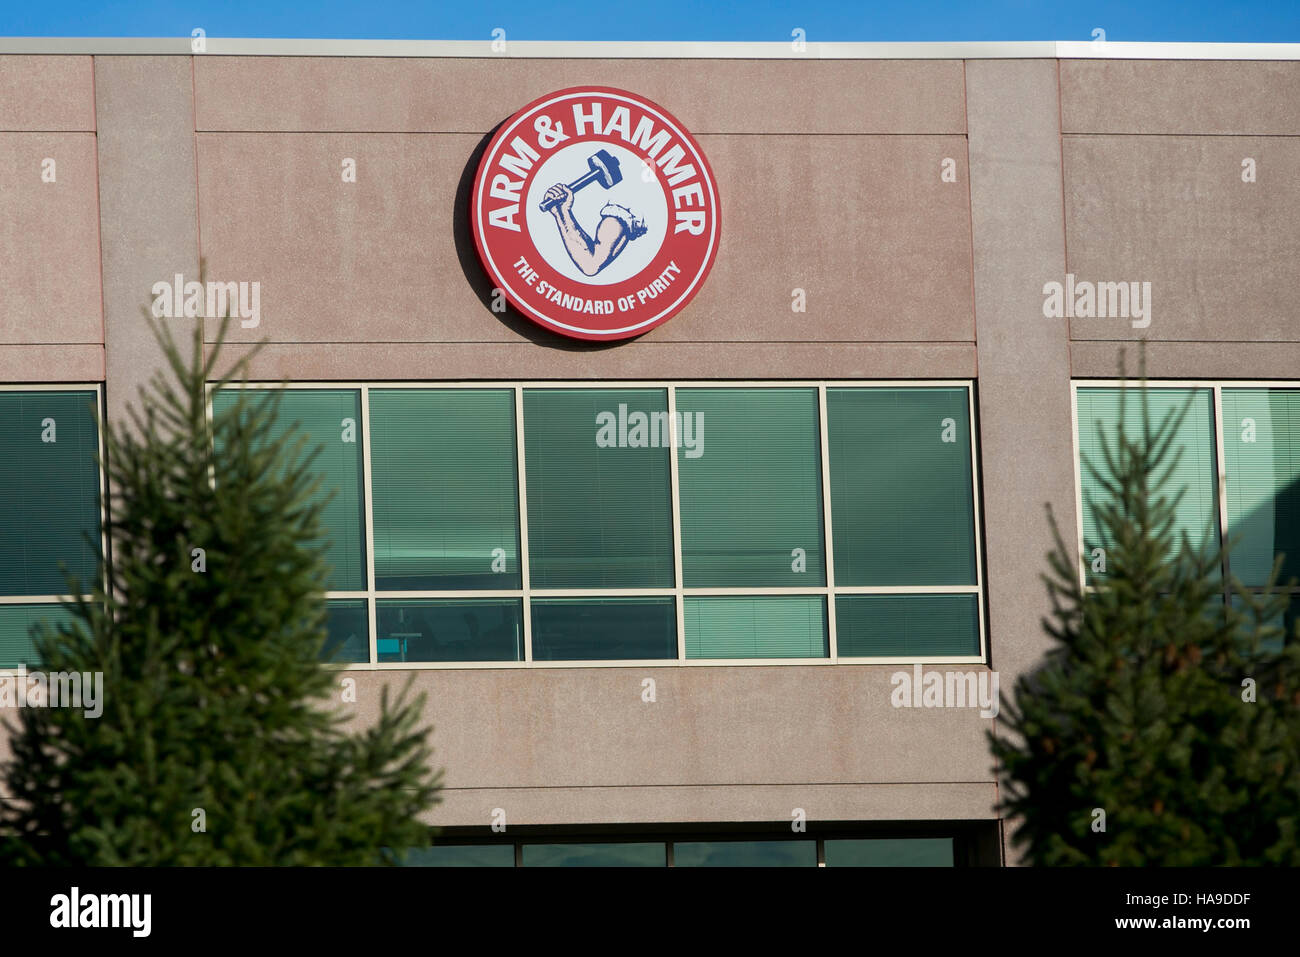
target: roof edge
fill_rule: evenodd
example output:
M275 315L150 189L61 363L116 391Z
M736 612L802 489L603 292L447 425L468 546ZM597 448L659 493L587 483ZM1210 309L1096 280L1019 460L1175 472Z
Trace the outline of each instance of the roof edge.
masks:
M199 41L188 37L126 38L0 37L0 55L177 55L323 57L637 59L999 59L1300 60L1300 43L1234 43L1083 41L929 42L807 42L798 50L795 42L563 41L467 40L405 40L202 37L203 50L195 49Z

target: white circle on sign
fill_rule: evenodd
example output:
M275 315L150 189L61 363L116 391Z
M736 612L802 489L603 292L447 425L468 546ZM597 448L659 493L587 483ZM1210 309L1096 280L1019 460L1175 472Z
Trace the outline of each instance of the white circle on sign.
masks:
M637 275L654 261L667 235L668 215L667 198L656 168L650 167L650 175L643 176L644 161L640 156L614 143L586 140L558 150L542 164L532 178L526 200L526 223L529 237L550 266L566 277L586 285L608 285L624 282ZM616 258L593 276L586 276L571 258L553 213L539 209L547 190L557 183L569 185L590 172L588 160L598 150L605 150L619 162L622 180L609 189L594 181L575 193L572 211L574 218L588 237L593 239L602 217L601 210L608 202L623 207L636 219L644 222L647 232L625 245Z

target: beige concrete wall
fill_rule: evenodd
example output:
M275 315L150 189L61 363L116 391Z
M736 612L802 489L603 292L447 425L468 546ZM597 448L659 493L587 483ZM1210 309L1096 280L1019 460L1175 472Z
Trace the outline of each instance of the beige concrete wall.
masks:
M447 800L429 818L441 826L489 825L493 808L504 807L508 824L787 821L798 807L812 820L874 819L949 820L987 818L993 795L983 734L991 722L969 709L894 708L889 704L893 666L770 666L477 670L418 671L414 690L427 694L426 714L435 726L436 763L446 769ZM365 725L375 718L383 685L399 690L405 674L348 671L338 678L356 680L355 721ZM643 702L643 679L655 680L656 702Z
M436 378L464 374L506 377L602 377L711 375L721 361L746 376L969 376L973 367L973 313L962 69L960 62L813 63L724 61L393 61L228 58L196 60L195 93L202 253L214 278L262 282L262 325L233 331L236 341L270 340L257 372L299 378ZM513 312L497 314L468 229L468 191L491 129L529 100L550 90L582 82L628 86L662 102L697 136L716 174L723 207L721 248L708 283L679 317L633 342L602 350L556 338ZM958 183L942 183L939 168L946 157L957 163ZM345 156L357 161L357 183L343 183L340 171ZM805 290L807 313L790 309L795 288Z
M0 382L101 381L103 377L103 320L101 307L98 190L92 58L71 56L0 56Z
M1120 347L1141 338L1150 341L1149 374L1165 377L1293 377L1300 359L1300 324L1291 305L1300 277L1300 98L1300 64L1265 62L1062 61L1060 68L1067 266L1080 280L1151 282L1151 326L1135 329L1126 318L1072 319L1072 371L1079 376L1114 376ZM1243 181L1243 162L1253 161L1255 181ZM1130 369L1136 364L1135 348L1128 348Z
M92 58L88 56L20 56L0 56L0 130L36 132L90 132L95 130Z
M106 364L105 398L109 419L122 420L128 404L136 402L138 391L163 364L161 352L142 312L151 304L153 283L170 279L178 273L197 280L199 269L193 125L192 76L188 57L99 57L95 59L96 101L99 124L101 223L103 258ZM191 338L194 320L175 319L170 327L183 348Z
M1054 543L1043 506L1050 504L1066 538L1075 526L1072 432L1069 387L1069 331L1066 322L1042 317L1041 282L1064 271L1064 227L1061 211L1061 175L1055 63L1048 61L986 61L968 65L977 330L979 354L979 417L991 660L1005 694L1013 697L1015 681L1032 673L1051 643L1039 623L1052 610L1039 577Z
M262 324L234 332L243 341L359 343L508 343L519 346L522 363L555 340L512 312L506 319L489 308L487 283L472 248L457 187L476 168L479 136L411 134L200 134L198 140L202 250L213 278L262 282ZM717 262L699 296L674 320L616 351L629 353L652 343L773 342L968 342L973 339L968 194L963 185L940 183L942 159L952 157L966 167L962 136L820 136L810 140L785 134L771 137L718 136L700 137L723 195L723 235ZM339 175L344 157L357 161L358 181L346 184ZM805 289L808 312L792 313L792 289Z
M632 89L665 107L694 134L754 133L965 133L961 61L771 61L689 59L583 60L483 58L441 59L202 57L194 59L197 129L204 131L335 131L485 133L539 95L580 84Z

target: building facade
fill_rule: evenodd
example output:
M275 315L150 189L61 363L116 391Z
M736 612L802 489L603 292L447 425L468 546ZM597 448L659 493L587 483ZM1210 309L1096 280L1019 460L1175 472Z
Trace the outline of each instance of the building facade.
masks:
M188 282L230 283L232 358L264 339L252 377L291 385L284 407L320 444L329 488L331 653L356 690L356 723L374 720L382 686L416 676L448 787L430 819L445 847L413 854L415 863L1014 863L985 735L1000 719L980 696L1032 670L1045 653L1047 506L1090 566L1079 454L1115 412L1119 352L1142 339L1160 403L1192 397L1195 411L1183 429L1186 527L1247 536L1231 570L1253 585L1300 531L1287 492L1300 469L1300 329L1290 303L1300 272L1300 63L1286 45L1036 44L533 44L190 40L2 41L0 52L0 668L35 667L26 627L57 610L62 562L86 575L103 525L94 407L116 422L159 362L142 310L171 311L184 330ZM557 332L523 313L486 266L474 227L479 166L500 126L540 97L576 87L628 91L672 114L706 158L721 217L708 270L672 315L637 335L596 343ZM967 699L933 708L898 692L930 671L955 672ZM672 166L643 164L641 183L674 183ZM606 200L595 163L583 209Z

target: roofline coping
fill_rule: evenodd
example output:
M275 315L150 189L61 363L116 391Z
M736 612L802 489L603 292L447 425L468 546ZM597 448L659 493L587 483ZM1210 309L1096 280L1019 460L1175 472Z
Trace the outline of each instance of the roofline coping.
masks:
M1007 59L1254 60L1300 61L1300 43L1237 43L1090 41L902 42L806 42L800 51L794 41L768 42L590 41L443 40L258 38L205 37L202 53L193 48L194 39L188 37L126 38L0 37L0 55L180 55L313 57L635 59L788 59L792 60Z

